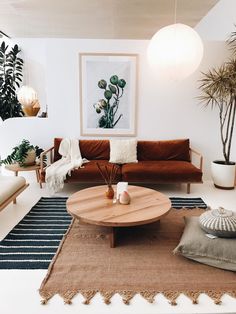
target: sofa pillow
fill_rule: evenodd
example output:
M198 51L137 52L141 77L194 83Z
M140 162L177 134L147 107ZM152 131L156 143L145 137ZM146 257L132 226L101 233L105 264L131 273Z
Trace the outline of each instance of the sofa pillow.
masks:
M138 142L137 151L138 160L140 161L155 160L167 160L186 161L190 162L190 146L189 139L179 139L175 140L171 140L151 141L140 141Z
M123 140L119 140L115 139L117 140L110 140L110 162L113 163L123 164L128 163L133 163L137 162L137 140L135 139Z
M183 234L179 243L177 247L175 248L174 253L178 253L182 255L187 258L194 260L201 263L220 268L233 271L236 271L236 240L234 239L217 238L211 239L207 237L205 232L200 228L199 221L199 217L185 217L185 228Z

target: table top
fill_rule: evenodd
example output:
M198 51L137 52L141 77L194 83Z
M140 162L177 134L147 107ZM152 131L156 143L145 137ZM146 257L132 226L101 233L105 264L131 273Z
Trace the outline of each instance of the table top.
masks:
M31 171L35 170L40 169L40 165L36 164L31 166L27 166L23 167L24 166L20 166L17 164L11 164L9 165L5 165L5 169L12 171Z
M105 191L107 190L107 186L96 186L78 191L68 198L67 203L67 211L74 217L85 223L114 227L120 227L141 225L151 223L159 220L169 212L171 208L171 202L168 197L161 193L152 189L136 186L128 186L128 191L131 197L131 201L129 205L122 205L118 203L113 203L113 200L105 198Z

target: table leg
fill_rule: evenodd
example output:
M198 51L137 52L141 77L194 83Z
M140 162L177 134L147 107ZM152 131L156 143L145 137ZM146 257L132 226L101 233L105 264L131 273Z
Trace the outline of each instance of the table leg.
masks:
M115 227L111 227L110 234L109 233L110 244L110 248L115 248L116 229Z

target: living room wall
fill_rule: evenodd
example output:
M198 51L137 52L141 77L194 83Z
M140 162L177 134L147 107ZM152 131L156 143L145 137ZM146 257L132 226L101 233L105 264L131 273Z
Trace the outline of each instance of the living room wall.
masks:
M6 120L1 127L1 134L0 152L3 158L17 142L24 138L31 140L32 142L45 148L51 146L54 137L80 137L79 84L79 71L78 56L79 52L97 52L132 53L139 54L138 102L137 139L161 139L190 138L192 147L202 152L204 160L205 179L209 179L210 161L221 157L221 150L217 112L203 107L196 98L200 94L197 88L200 71L205 71L210 67L221 63L227 56L224 42L205 42L204 58L198 71L185 80L177 82L164 79L153 69L147 64L146 50L149 41L133 40L99 40L65 39L43 39L29 38L27 39L18 39L17 42L22 49L24 59L26 63L26 84L35 88L38 93L42 107L48 106L48 118L44 119L38 118L18 118ZM236 160L236 147L232 153L232 159Z

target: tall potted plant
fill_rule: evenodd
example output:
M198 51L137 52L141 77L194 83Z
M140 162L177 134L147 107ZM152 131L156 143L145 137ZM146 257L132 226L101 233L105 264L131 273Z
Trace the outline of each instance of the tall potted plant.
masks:
M3 41L0 46L0 117L4 120L13 117L19 117L24 116L21 106L17 98L16 90L20 85L21 80L22 82L23 60L19 56L20 50L17 45L9 49L9 46Z
M233 52L233 56L219 67L213 68L206 73L202 73L203 76L200 81L200 87L202 94L200 97L201 101L207 106L211 106L212 109L217 109L219 113L220 136L222 145L222 152L225 160L216 160L212 162L211 167L213 180L216 187L226 189L233 189L235 181L235 162L230 159L231 150L235 124L236 108L236 33L232 33L231 37L227 42L228 46Z

